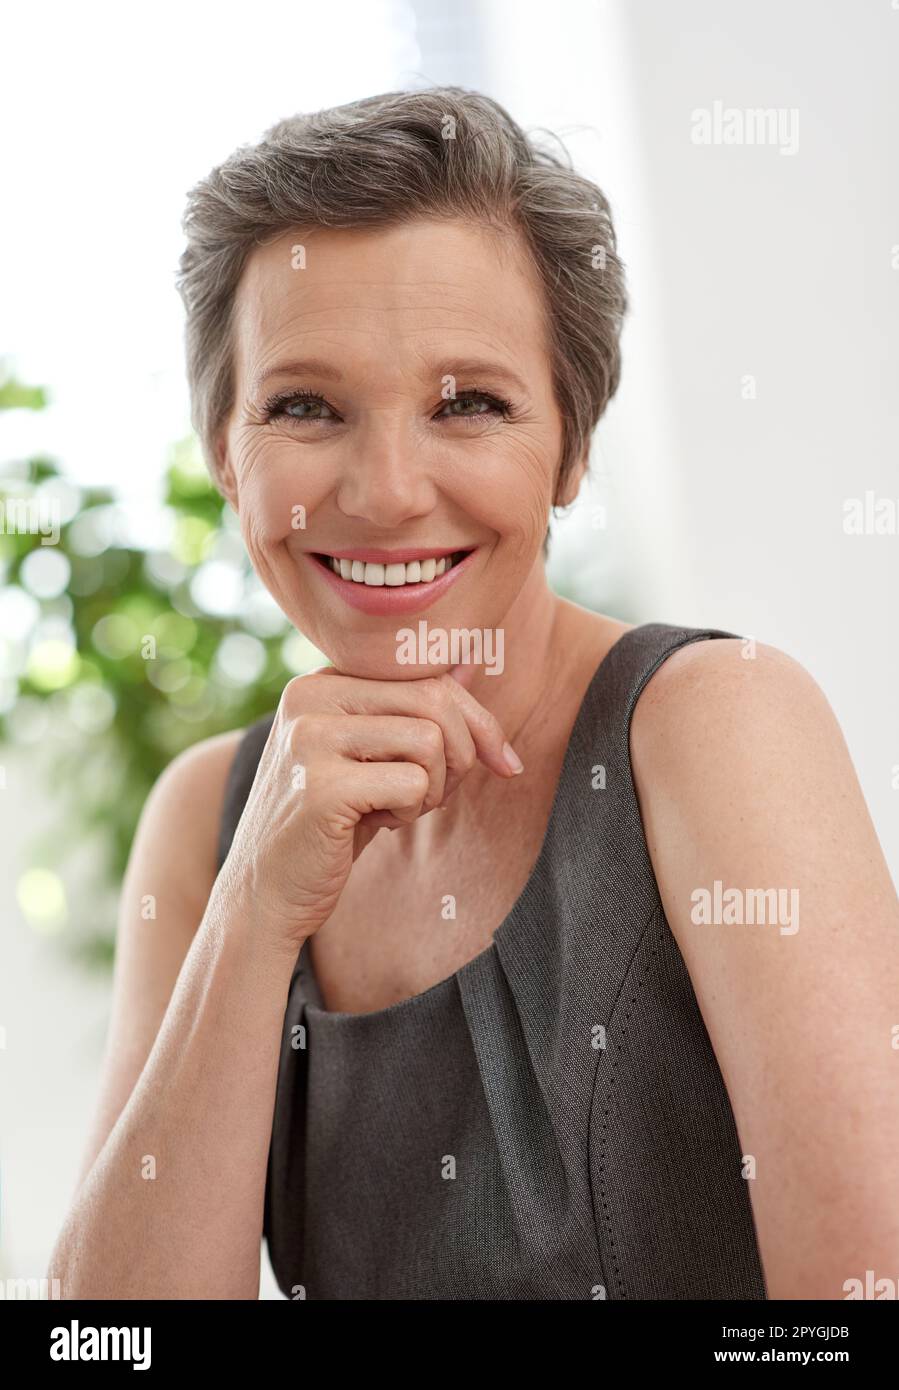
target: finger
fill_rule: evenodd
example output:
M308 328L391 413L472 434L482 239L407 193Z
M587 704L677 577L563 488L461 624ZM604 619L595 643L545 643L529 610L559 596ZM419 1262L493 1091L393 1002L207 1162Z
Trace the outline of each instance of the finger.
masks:
M427 719L438 725L443 732L446 781L443 792L444 798L452 793L477 760L477 750L462 709L450 698L437 679L389 682L350 677L331 676L322 681L316 676L301 677L291 684L291 696L286 709L297 718L303 717L304 709L310 709L310 719L325 706L326 710L355 715L388 715Z
M507 741L498 720L488 711L455 679L445 675L413 681L384 682L350 677L328 678L317 688L347 713L377 712L404 713L432 719L443 727L446 738L447 766L453 788L457 770L461 779L471 767L471 749L468 738L472 740L475 756L498 775L507 778L516 775L523 770L519 759ZM464 738L454 711L460 716L467 732Z
M395 829L403 827L404 823L397 818L391 811L375 811L364 816L360 822L360 826L375 830L383 828L390 829Z
M401 829L404 823L400 821L390 812L377 811L364 815L357 824L354 839L354 862L375 837L380 829Z
M438 679L462 712L475 745L479 759L501 776L508 777L517 775L524 770L521 761L507 740L499 722L460 682L452 671ZM457 667L452 670L457 673L463 668Z
M342 802L357 820L373 812L388 811L404 824L410 824L420 816L429 785L428 775L418 763L393 762L369 763L348 760L337 764L332 784L332 795L338 802Z
M443 729L434 721L395 715L333 717L328 737L329 746L344 757L369 763L394 761L418 763L428 775L429 787L422 809L423 814L441 804L444 798L447 772Z

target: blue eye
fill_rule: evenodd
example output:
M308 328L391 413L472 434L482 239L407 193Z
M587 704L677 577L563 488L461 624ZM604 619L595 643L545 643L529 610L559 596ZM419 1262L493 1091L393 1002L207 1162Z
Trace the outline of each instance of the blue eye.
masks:
M265 404L265 416L269 420L281 417L300 421L307 420L317 421L336 417L331 408L322 397L310 392L296 392L273 397ZM323 410L329 414L322 414Z

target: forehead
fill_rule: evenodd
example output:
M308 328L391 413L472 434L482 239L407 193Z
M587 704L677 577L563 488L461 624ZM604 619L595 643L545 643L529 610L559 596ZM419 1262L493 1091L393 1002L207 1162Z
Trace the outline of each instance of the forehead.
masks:
M463 222L417 221L382 229L320 229L290 232L253 251L247 263L236 296L234 327L237 368L246 385L287 355L332 357L343 370L413 371L423 361L489 355L516 368L536 383L548 373L542 287L533 261L517 232L496 232Z

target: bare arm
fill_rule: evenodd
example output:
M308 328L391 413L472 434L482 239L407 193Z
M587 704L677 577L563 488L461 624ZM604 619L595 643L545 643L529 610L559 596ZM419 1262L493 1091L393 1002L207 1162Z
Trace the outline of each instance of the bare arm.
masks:
M258 1294L262 1206L283 1015L293 961L283 939L263 930L240 884L223 875L215 890L215 844L224 780L237 739L233 734L204 744L175 760L160 779L147 802L132 851L121 900L113 1010L100 1105L78 1192L52 1257L50 1274L60 1279L64 1298L255 1298Z
M229 742L212 740L176 760L159 781L147 803L124 884L113 1021L102 1104L82 1183L53 1255L50 1270L67 1298L256 1298L265 1180L287 990L302 941L329 919L356 858L382 827L407 824L446 800L478 759L503 778L514 776L499 723L450 677L412 682L372 682L325 672L297 678L286 686L226 863L215 879L215 844Z
M722 639L684 647L658 670L638 703L632 727L632 759L647 839L667 916L689 971L731 1101L744 1154L756 1162L746 1173L770 1298L844 1299L851 1279L890 1276L899 1268L899 1203L894 1161L899 1144L899 1093L893 1036L899 993L899 903L839 727L818 686L798 664L776 650L759 646L755 659L743 660L740 641ZM738 890L711 918L698 890L713 890ZM773 923L745 910L764 893L778 909Z

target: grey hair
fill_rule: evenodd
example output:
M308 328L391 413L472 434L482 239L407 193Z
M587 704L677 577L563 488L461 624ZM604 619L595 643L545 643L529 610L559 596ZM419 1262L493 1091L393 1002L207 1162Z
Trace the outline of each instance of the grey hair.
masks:
M477 92L449 86L380 95L276 123L258 144L240 148L191 190L183 224L188 243L181 257L177 284L186 309L186 352L193 424L215 477L215 438L234 404L232 314L238 283L249 255L256 246L291 229L307 227L381 227L425 216L472 219L489 228L517 230L524 238L542 282L554 389L564 428L555 497L571 469L587 454L593 429L618 386L620 374L619 334L628 299L608 202L598 186L574 171L563 145L557 155L536 145L497 102Z

